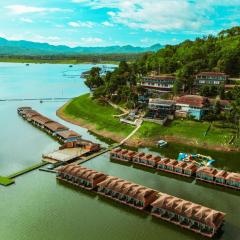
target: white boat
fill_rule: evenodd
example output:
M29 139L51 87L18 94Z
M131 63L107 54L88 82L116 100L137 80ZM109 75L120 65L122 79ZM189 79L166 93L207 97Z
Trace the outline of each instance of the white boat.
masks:
M161 147L163 147L167 145L168 143L167 142L163 140L159 140L158 142L158 146Z

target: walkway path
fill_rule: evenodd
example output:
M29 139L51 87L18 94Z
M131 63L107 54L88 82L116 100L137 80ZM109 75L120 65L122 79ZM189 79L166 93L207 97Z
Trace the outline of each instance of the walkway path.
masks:
M139 119L137 123L137 127L124 139L120 142L120 146L121 145L123 144L135 134L141 126L143 121L142 119Z

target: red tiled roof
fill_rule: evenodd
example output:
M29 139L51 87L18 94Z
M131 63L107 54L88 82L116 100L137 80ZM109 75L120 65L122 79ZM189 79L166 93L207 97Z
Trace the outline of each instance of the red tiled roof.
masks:
M200 107L200 108L204 106L207 103L208 99L208 98L196 95L185 95L180 97L176 100L177 104L185 104L189 105L193 107Z
M53 131L62 130L68 130L68 128L61 124L57 122L50 122L43 125L45 126L45 127Z
M45 124L50 122L54 122L52 120L44 116L40 115L37 115L31 118L31 120L32 120L39 123L40 124L44 125Z
M57 133L57 135L65 139L73 137L79 137L81 136L77 133L71 130L68 130L64 131Z
M155 207L166 209L169 209L170 211L175 212L181 215L184 215L192 219L196 219L201 222L209 226L214 227L219 227L222 222L224 218L225 214L225 213L214 210L182 199L166 194L161 194L159 198L151 204L154 208Z

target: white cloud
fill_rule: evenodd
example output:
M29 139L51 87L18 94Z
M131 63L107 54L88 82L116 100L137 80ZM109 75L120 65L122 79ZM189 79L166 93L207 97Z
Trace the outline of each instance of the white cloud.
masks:
M217 21L216 6L240 6L240 1L238 0L221 0L202 0L200 1L178 0L110 0L73 0L73 2L88 5L93 9L106 8L113 10L106 13L111 17L113 22L122 24L135 29L143 29L147 31L158 31L160 32L172 30L193 30L198 31L204 29L204 26L209 26L215 21ZM215 19L210 18L211 14L216 15Z
M33 20L29 18L20 18L20 21L27 23L33 23Z
M82 28L80 27L85 28L91 28L96 24L90 21L83 22L79 21L75 22L71 21L73 22L69 22L68 25L75 28Z
M9 5L4 8L8 9L13 14L21 14L36 13L53 12L63 12L70 11L72 10L66 9L56 8L52 8L36 7L24 5Z
M113 27L114 25L114 24L108 21L104 21L103 23L102 21L102 25L109 27Z

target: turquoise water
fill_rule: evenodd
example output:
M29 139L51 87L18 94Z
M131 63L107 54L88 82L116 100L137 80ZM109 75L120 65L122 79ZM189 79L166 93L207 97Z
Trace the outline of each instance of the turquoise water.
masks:
M0 240L74 240L78 239L85 240L101 239L106 240L143 240L147 239L156 240L162 239L167 240L198 240L205 238L173 225L151 217L140 212L99 197L94 194L57 183L54 174L47 173L36 170L16 179L16 184L6 188L0 186ZM127 165L109 161L109 155L105 154L84 164L86 166L159 190L227 213L226 222L221 233L216 239L233 240L240 239L240 213L239 194L234 191L220 188L205 184L199 184L170 174L156 173ZM46 134L33 127L18 116L16 110L18 106L26 105L31 106L42 113L67 125L82 135L86 138L107 145L80 127L74 126L59 119L55 114L56 109L62 105L64 101L54 102L24 101L26 102L0 102L0 144L0 175L6 175L40 161L42 153L57 148L58 144ZM72 97L77 96L88 91L82 80L79 76L65 77L62 72L70 70L67 65L31 64L28 68L23 64L0 64L0 98L53 97ZM232 169L240 167L238 154L226 154L214 152L209 153L219 158L221 166ZM174 155L181 151L194 150L182 145L172 145L168 148L160 151L164 155ZM90 68L92 65L74 65L73 70L80 73Z

